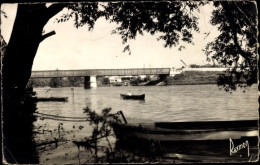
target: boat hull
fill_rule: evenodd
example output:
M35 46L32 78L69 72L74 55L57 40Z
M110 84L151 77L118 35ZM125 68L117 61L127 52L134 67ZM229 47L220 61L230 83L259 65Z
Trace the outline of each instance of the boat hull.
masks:
M232 121L210 122L177 122L169 123L164 122L148 124L121 124L115 123L112 125L117 139L116 146L117 149L122 149L134 153L146 153L149 155L156 153L156 155L161 153L164 161L168 159L172 160L174 159L182 162L243 162L254 161L258 159L258 150L259 138L258 121L254 120L255 121ZM242 122L243 126L240 126Z
M192 127L192 122L183 122L184 126L186 123L186 127L181 127L181 123L177 123L174 127L174 123L170 123L170 128L165 128L167 124L164 125L164 127L159 127L164 123L156 124L158 123L152 124L120 124L114 123L113 125L114 133L118 139L133 139L133 138L149 140L158 141L177 141L212 140L239 139L242 137L253 137L259 135L258 126L253 124L257 122L255 121L247 122L248 125L246 125L243 127L239 127L239 121L235 121L231 122L224 121L222 122L200 122ZM219 124L222 123L223 127L214 124ZM234 124L238 123L238 127ZM227 127L223 124L226 123Z
M68 97L45 97L47 98L43 97L37 97L36 101L41 102L53 101L62 102L67 102L68 101Z
M127 99L140 100L144 100L145 98L145 94L139 95L130 95L124 94L120 94L120 95L123 99Z

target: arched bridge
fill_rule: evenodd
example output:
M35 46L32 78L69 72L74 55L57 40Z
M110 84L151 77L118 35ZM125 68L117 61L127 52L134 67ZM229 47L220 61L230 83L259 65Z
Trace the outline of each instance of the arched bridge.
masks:
M95 69L75 70L56 70L36 71L32 71L31 76L31 78L44 78L63 77L85 77L85 88L94 87L96 87L96 76L128 76L147 75L169 75L170 73L170 68L137 68L133 69Z

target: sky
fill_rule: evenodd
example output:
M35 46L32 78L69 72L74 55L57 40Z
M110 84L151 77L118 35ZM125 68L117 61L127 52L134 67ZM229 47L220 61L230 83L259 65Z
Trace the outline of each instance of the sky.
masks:
M199 23L200 33L194 32L194 38L193 39L194 45L190 44L183 44L186 48L181 51L178 50L179 46L170 48L166 48L163 46L164 42L155 40L158 37L146 33L142 36L138 34L135 40L130 40L131 56L127 52L123 52L125 45L123 45L120 36L115 34L111 34L112 30L118 26L114 23L110 23L103 18L101 18L96 22L93 31L88 31L88 26L84 26L77 29L73 23L73 19L63 23L57 23L56 18L60 18L60 15L68 11L65 9L51 19L49 21L43 29L47 33L54 30L56 34L47 38L40 43L34 62L32 70L47 70L92 69L110 69L133 68L145 68L170 67L179 68L184 65L181 60L185 62L187 65L194 64L203 65L208 64L205 53L202 50L208 42L213 40L218 33L217 28L212 26L209 22L213 6L209 4L200 8L200 13L195 13L199 18ZM1 23L1 33L7 43L8 43L16 13L17 4L3 4L0 9L5 12L8 18L4 18L1 14L2 25ZM207 32L211 32L209 36L205 37Z

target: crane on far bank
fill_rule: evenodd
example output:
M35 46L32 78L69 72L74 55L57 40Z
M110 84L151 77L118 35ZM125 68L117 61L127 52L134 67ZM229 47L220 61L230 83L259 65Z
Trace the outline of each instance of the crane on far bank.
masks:
M187 64L181 59L180 61L184 64L184 68L188 67L187 66Z

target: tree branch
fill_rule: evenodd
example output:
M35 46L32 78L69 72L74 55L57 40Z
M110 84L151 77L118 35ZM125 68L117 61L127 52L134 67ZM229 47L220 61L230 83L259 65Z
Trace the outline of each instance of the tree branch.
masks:
M222 4L222 5L226 11L227 15L227 18L231 26L230 27L233 37L233 40L236 47L240 54L249 64L250 65L251 65L250 61L250 57L248 57L248 54L243 50L242 49L238 42L237 31L237 25L234 21L232 17L233 14L232 13L229 8L229 6L225 3Z
M47 8L46 13L46 19L47 21L61 11L62 11L63 8L67 6L67 4L63 4L58 3L54 4L53 4Z
M245 12L238 6L236 2L234 2L234 3L237 8L242 14L242 16L243 16L247 19L250 24L250 25L245 21L245 22L249 28L250 26L251 25L255 25L253 21L251 21Z
M56 34L55 31L52 31L43 35L42 36L40 40L40 42L49 37Z
M248 54L243 50L242 49L238 42L237 33L236 29L233 28L235 27L230 27L232 28L233 38L234 43L237 48L237 49L242 57L250 64L248 65L251 65L250 61L250 57L248 57Z

